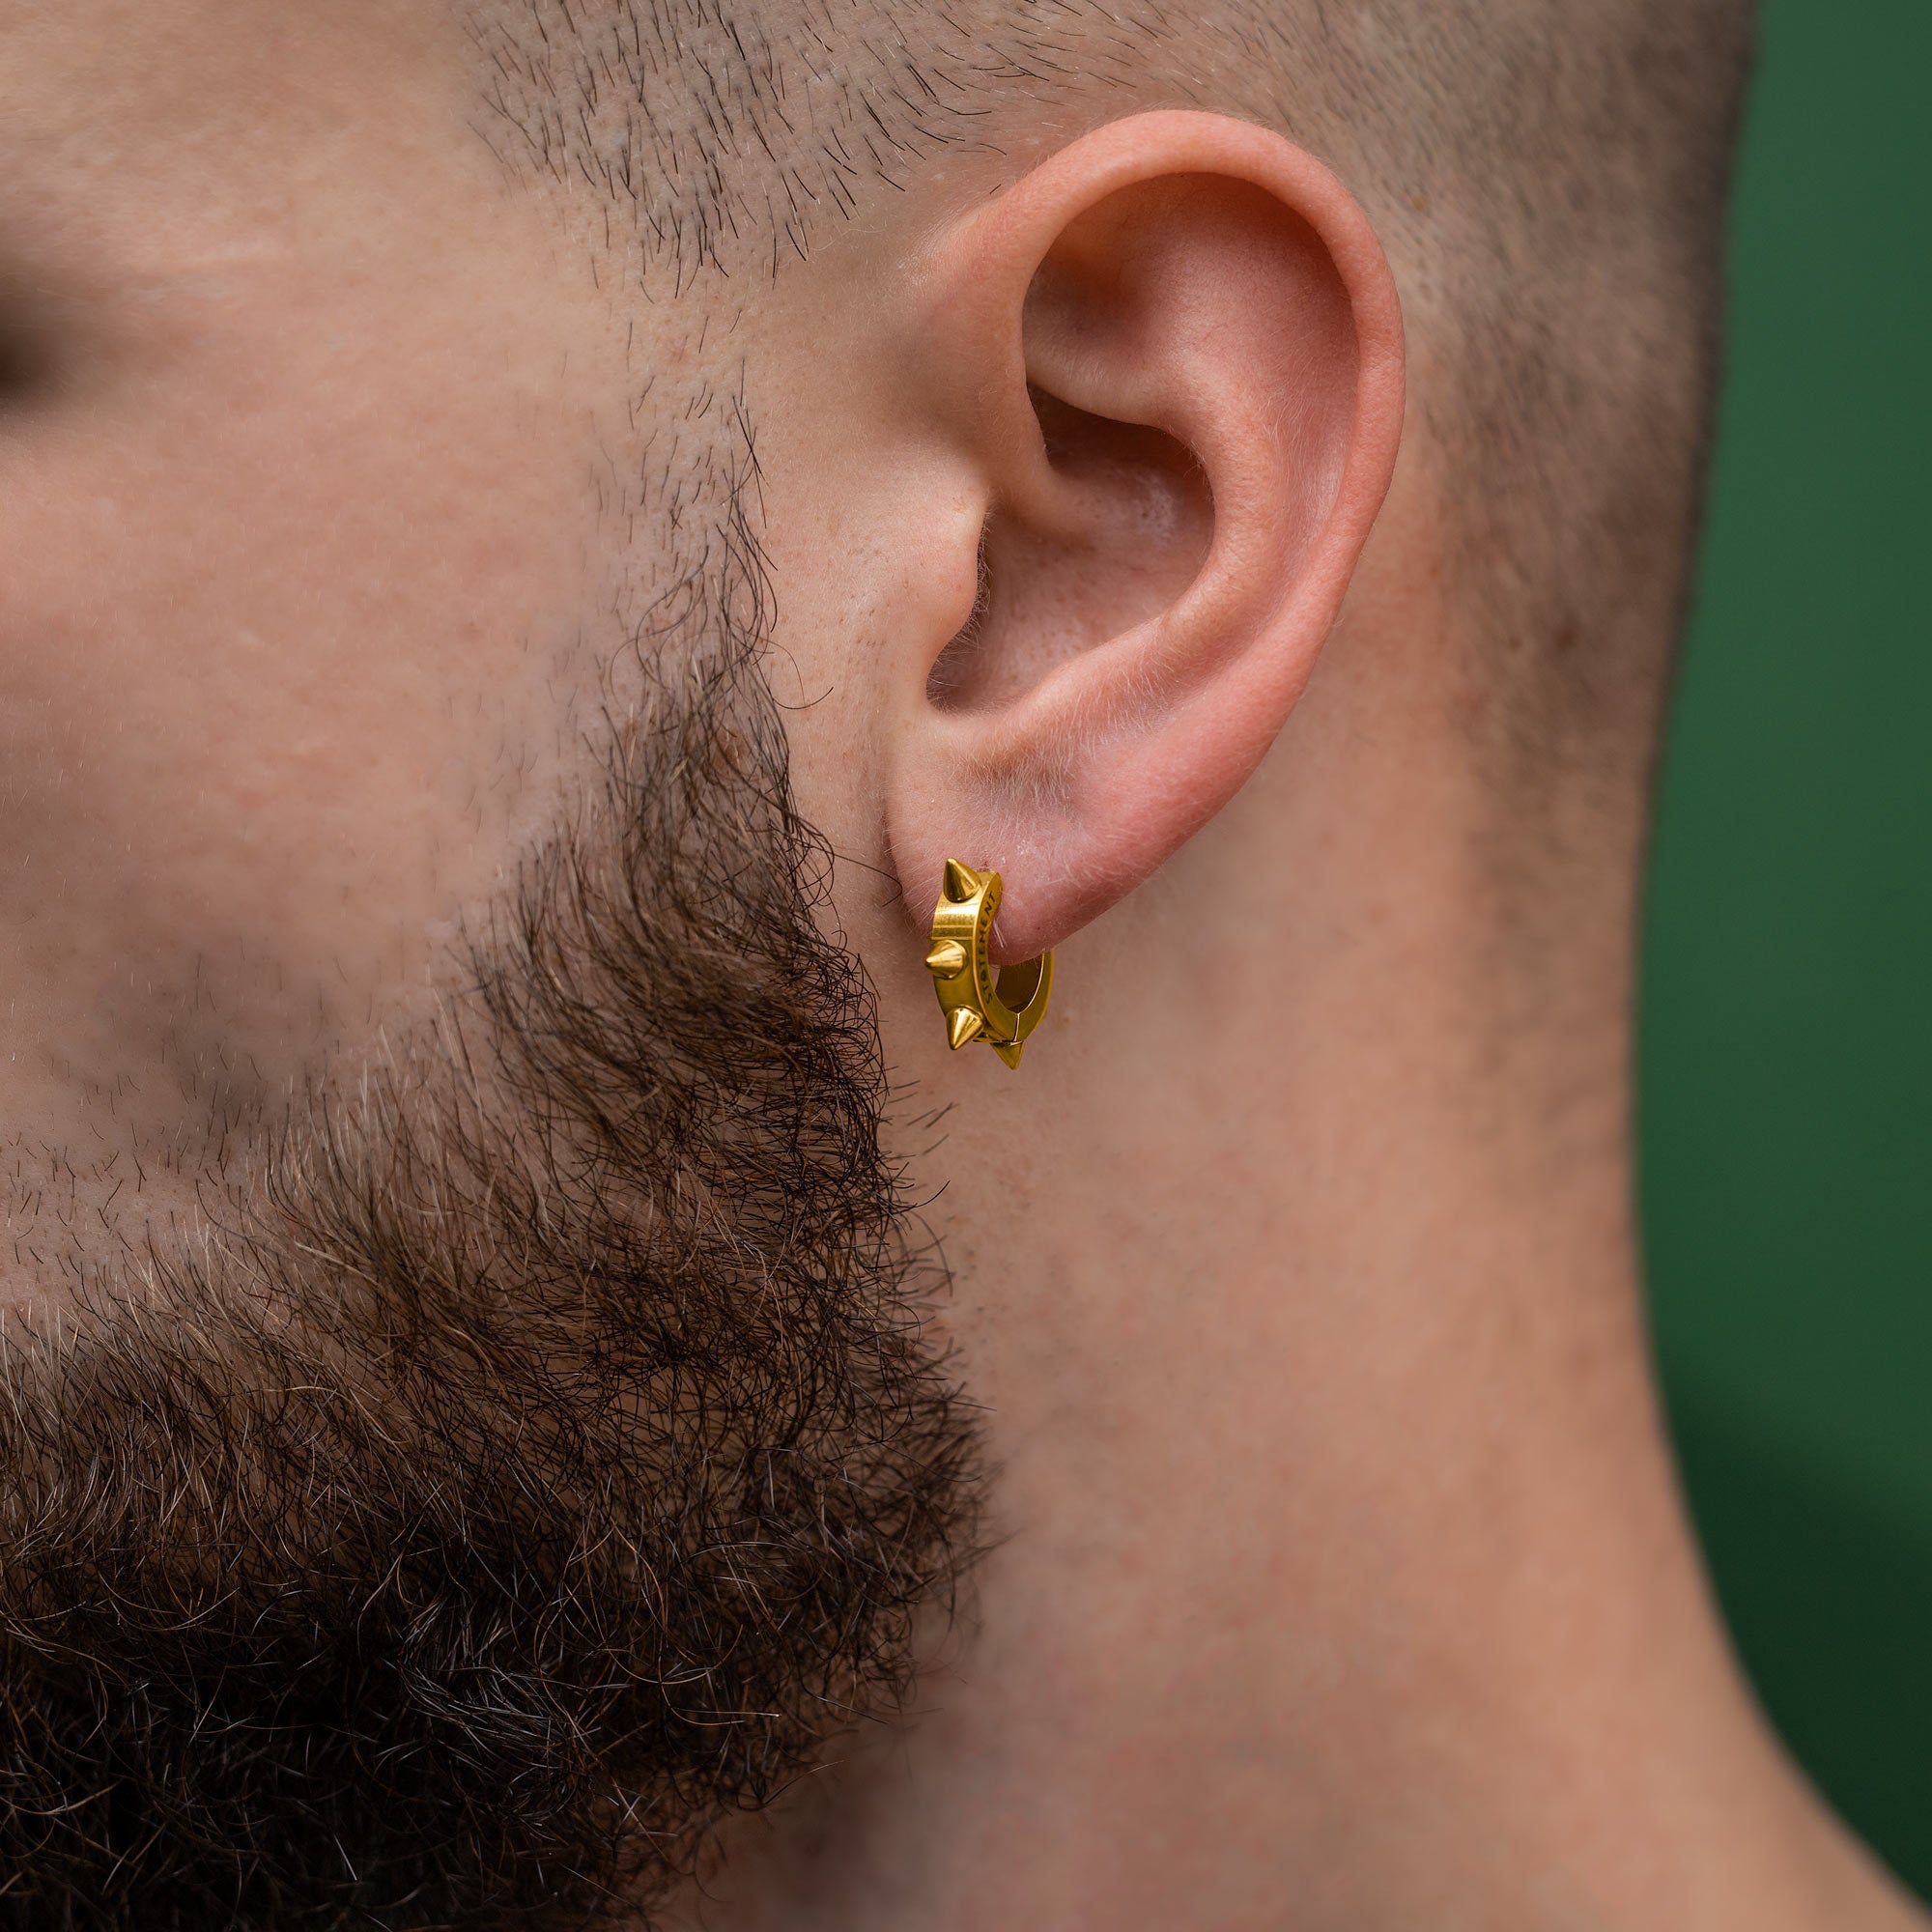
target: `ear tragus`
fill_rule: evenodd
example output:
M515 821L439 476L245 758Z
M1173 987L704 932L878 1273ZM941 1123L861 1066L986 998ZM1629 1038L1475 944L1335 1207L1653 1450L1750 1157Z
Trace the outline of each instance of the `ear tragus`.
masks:
M979 592L968 622L944 649L929 673L928 694L935 704L964 711L1011 703L1060 664L1147 622L1175 601L1198 574L1208 554L1212 528L1211 489L1198 458L1176 439L1150 425L1113 420L1075 406L1032 384L1030 393L1053 487L1061 499L1051 531L1039 530L1019 507L996 498L982 529L979 558Z

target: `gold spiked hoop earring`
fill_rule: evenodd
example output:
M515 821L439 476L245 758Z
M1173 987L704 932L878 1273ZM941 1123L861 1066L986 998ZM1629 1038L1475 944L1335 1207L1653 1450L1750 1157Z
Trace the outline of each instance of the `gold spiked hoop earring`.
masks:
M1026 1041L1045 1013L1052 984L1053 955L1051 949L1033 959L1000 969L996 977L988 956L990 934L1002 895L1002 878L997 871L979 872L955 860L948 860L932 923L930 948L924 962L933 979L952 1047L955 1051L977 1039L983 1040L1010 1067L1017 1068Z

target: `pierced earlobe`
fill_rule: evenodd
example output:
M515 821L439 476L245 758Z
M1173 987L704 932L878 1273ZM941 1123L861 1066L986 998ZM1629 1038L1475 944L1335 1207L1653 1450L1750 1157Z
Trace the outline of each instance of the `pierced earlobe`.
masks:
M946 861L941 895L935 908L925 967L932 974L951 1046L954 1050L981 1038L1010 1067L1017 1068L1026 1041L1045 1013L1050 994L1054 965L1051 949L1033 959L1000 969L996 980L989 958L990 934L1004 887L998 871L980 872L956 860Z

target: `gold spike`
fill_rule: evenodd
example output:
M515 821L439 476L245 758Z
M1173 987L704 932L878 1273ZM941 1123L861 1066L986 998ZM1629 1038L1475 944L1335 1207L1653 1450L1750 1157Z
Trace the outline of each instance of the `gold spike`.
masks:
M945 865L944 890L946 897L956 902L968 900L980 893L985 882L981 876L960 862L950 858Z
M1011 1068L1017 1069L1026 1043L1023 1039L1005 1043L989 1041L993 1051Z
M936 978L949 978L962 971L968 962L968 955L963 946L953 940L944 940L935 944L923 960L927 970Z
M952 1048L956 1051L980 1036L983 1030L983 1022L979 1012L967 1008L956 1008L950 1010L948 1016L948 1029Z

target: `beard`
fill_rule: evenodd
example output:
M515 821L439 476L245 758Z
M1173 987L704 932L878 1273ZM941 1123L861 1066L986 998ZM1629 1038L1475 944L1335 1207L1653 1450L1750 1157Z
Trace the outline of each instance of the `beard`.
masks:
M944 1605L976 1546L980 1475L973 1423L923 1320L940 1277L880 1135L888 1092L866 980L825 926L830 855L793 810L781 727L759 669L763 578L747 531L734 523L636 634L642 695L610 729L605 773L466 944L463 984L406 1043L362 1065L319 1067L285 1115L234 1133L204 1176L204 1226L193 1242L150 1232L137 1258L88 1265L56 1324L11 1338L0 1412L0 1925L24 1928L450 1927L580 1921L661 1896L724 1813L764 1804L857 1718L892 1710L910 1685L922 1606Z

